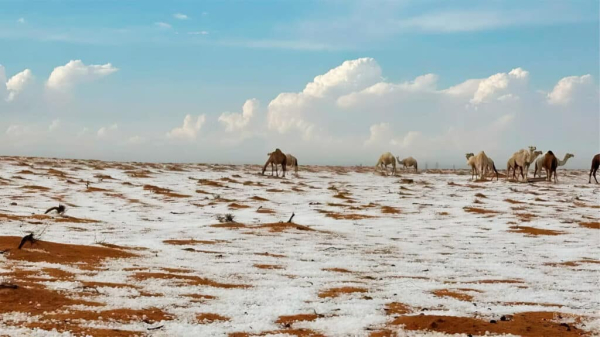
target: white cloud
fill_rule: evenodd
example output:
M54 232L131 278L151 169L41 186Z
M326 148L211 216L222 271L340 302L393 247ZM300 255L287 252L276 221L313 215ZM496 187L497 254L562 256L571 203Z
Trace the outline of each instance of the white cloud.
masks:
M133 136L128 139L128 143L131 144L136 145L143 144L146 140L146 139L140 136L136 135L137 136Z
M15 75L9 79L6 83L6 88L8 92L8 95L5 100L9 102L15 99L15 97L25 89L27 85L33 81L33 76L31 70L25 68L25 70Z
M107 76L119 70L110 63L102 65L86 65L80 60L72 60L65 65L54 68L47 81L46 86L51 89L61 91L67 91L77 84L86 82L90 82Z
M193 32L188 32L188 35L209 35L209 32L207 31L191 31Z
M174 15L173 13L173 17L176 19L181 20L187 20L190 18L186 15L181 13L176 13Z
M402 149L406 149L412 146L422 137L422 133L418 131L409 131L405 136L400 139L393 139L389 142L394 146L398 146Z
M370 134L369 138L365 141L363 145L366 146L385 145L389 145L392 137L392 132L388 123L381 123L375 124L370 126L369 131L370 129Z
M303 91L299 93L281 93L269 103L268 110L268 129L275 130L281 133L285 133L292 129L300 130L304 135L305 138L310 137L314 129L314 125L304 120L303 111L313 103L326 98L336 98L341 94L363 89L381 80L381 69L377 63L373 58L360 58L360 59L345 61L339 66L330 70L326 73L315 77L313 81L307 84Z
M22 17L18 19L17 22L21 24L23 24L27 21Z
M166 137L170 139L192 140L196 139L198 133L204 124L206 120L206 115L200 115L196 117L196 118L189 114L185 116L184 121L182 126L173 129L166 134Z
M162 29L172 29L172 26L170 24L163 22L155 22L154 25Z
M483 103L487 101L497 93L503 91L508 88L510 82L514 80L523 80L527 79L529 73L521 68L516 68L507 73L498 73L480 81L472 99L470 101L471 104L475 105Z
M53 131L57 129L60 125L60 120L58 119L56 119L52 121L48 128L49 131Z
M228 132L240 131L246 127L257 110L259 106L259 101L256 99L249 99L244 103L241 114L237 113L232 113L226 112L221 115L217 120L225 125L225 131Z
M81 129L77 134L78 137L81 137L85 135L89 132L89 128L85 127Z
M354 105L365 97L372 96L381 96L400 93L433 92L436 90L438 76L434 74L428 74L419 76L412 81L397 84L385 82L379 82L359 92L355 92L342 96L337 99L337 104L342 107L348 107Z
M405 149L411 146L422 136L421 132L415 131L410 131L402 137L397 137L394 133L389 123L380 123L370 126L369 131L369 138L362 144L367 147L379 148L380 151L387 151L391 149Z
M118 130L118 124L113 124L107 127L102 127L97 131L97 135L99 138L103 138L106 137L111 134L117 130Z
M583 86L592 84L592 79L591 75L587 74L582 76L573 76L565 77L558 81L553 90L553 91L547 94L548 103L552 104L563 105L569 103L572 99L575 90Z
M6 135L13 137L19 137L24 135L28 133L29 132L29 128L25 126L16 124L13 124L8 127L6 131Z

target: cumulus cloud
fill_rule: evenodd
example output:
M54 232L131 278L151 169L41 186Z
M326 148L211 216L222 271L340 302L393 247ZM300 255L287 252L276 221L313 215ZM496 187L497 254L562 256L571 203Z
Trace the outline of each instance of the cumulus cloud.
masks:
M587 74L582 76L573 76L565 77L558 81L558 82L550 93L547 94L547 99L549 104L563 105L569 103L572 99L573 95L576 90L580 88L592 84L592 79L591 75Z
M436 90L436 85L438 80L438 76L434 74L427 74L425 75L419 76L412 81L395 84L386 82L380 82L358 92L354 92L340 97L337 100L337 104L342 107L348 107L354 105L362 99L371 96L376 96L393 95L402 93L433 92Z
M391 142L392 134L389 123L381 123L375 124L370 126L369 131L369 138L364 142L364 146L387 145Z
M191 31L193 32L188 32L188 35L209 35L209 32L207 31Z
M185 116L182 126L173 129L166 134L166 137L170 139L191 140L195 140L199 132L206 121L206 115L201 115L194 117L189 114Z
M145 138L135 135L137 136L133 136L128 139L128 143L130 144L137 145L142 144L146 141Z
M155 22L154 24L155 26L160 28L163 29L172 29L172 26L170 24L163 22Z
M268 129L276 131L280 133L285 133L292 129L297 129L301 131L305 137L309 137L314 129L314 125L304 119L303 111L314 103L327 98L338 97L339 95L363 89L381 80L381 69L377 63L373 58L360 58L360 59L345 61L339 66L330 70L325 74L316 76L313 81L307 84L302 92L296 93L281 93L269 103L268 110Z
M25 70L15 75L9 79L6 83L6 89L8 94L5 100L9 102L14 100L18 94L22 92L33 80L33 75L30 69L25 69ZM4 78L6 74L0 74L0 79ZM3 68L0 72L4 72Z
M366 147L380 148L381 151L388 151L385 149L405 149L413 145L422 135L420 131L409 131L403 136L399 136L394 133L389 123L380 123L369 126L369 138L362 144Z
M22 17L18 19L17 22L21 24L24 24L26 22L25 18Z
M57 129L60 125L60 120L58 119L56 119L52 121L48 128L49 131L53 131Z
M97 136L100 138L104 138L111 134L117 130L118 130L118 124L113 124L107 127L101 127L97 132Z
M102 65L86 65L80 60L72 60L65 65L54 68L47 81L46 86L51 89L61 91L68 91L74 86L80 83L90 82L107 76L116 72L118 69L110 63Z
M173 17L176 19L181 20L188 20L189 18L188 16L182 13L176 13L174 15L173 13Z
M244 104L242 109L242 113L232 113L226 112L222 114L218 119L221 123L225 125L225 132L232 132L241 130L247 127L247 126L257 110L259 106L259 101L256 99L248 99Z
M472 99L470 101L471 104L475 105L483 103L487 101L492 97L508 88L509 84L513 81L518 80L523 80L527 79L529 73L521 68L516 68L507 73L498 73L480 81Z
M28 133L30 129L26 126L15 124L13 124L8 127L6 131L6 135L13 137L19 137L24 135Z

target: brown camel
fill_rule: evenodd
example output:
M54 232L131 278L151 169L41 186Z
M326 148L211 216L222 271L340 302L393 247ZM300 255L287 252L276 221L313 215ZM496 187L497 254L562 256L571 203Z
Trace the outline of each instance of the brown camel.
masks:
M282 165L283 173L282 177L285 177L286 168L287 160L286 156L280 149L276 149L275 151L269 154L269 157L263 168L262 172L263 176L268 165L271 164L272 166L272 176L273 174L273 166L277 167L277 165ZM278 177L278 173L277 171L277 175Z
M593 176L597 184L598 184L598 180L596 178L596 173L600 166L600 154L596 154L593 158L591 166L591 168L589 176L589 183L591 183L591 178L593 174Z
M552 174L554 174L554 181L556 184L557 180L556 170L558 166L558 160L552 151L548 151L544 156L543 166L542 167L546 170L547 174L547 181L552 181Z

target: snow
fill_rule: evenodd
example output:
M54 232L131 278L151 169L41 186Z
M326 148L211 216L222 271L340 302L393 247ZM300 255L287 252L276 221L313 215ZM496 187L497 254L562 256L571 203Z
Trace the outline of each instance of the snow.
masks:
M598 221L598 208L584 206L599 206L598 185L588 185L585 172L559 170L559 183L520 184L506 181L479 183L469 182L470 176L452 172L415 174L401 171L402 177L386 177L361 168L355 171L321 167L300 168L300 176L280 179L257 175L258 167L178 164L183 171L168 170L169 165L148 166L150 178L132 177L115 163L93 163L107 168L97 171L88 162L44 159L21 159L33 165L25 168L10 160L0 160L0 177L10 181L0 189L0 213L15 215L39 214L58 203L54 198L61 196L69 216L96 220L100 223L63 223L41 220L49 225L41 237L45 241L89 245L102 242L130 247L144 247L148 250L131 250L140 257L106 261L101 272L91 275L71 266L43 263L23 263L22 269L58 268L76 273L76 280L43 283L50 289L67 289L82 297L80 281L126 283L140 289L97 287L100 294L92 299L107 304L102 310L122 308L142 309L154 306L174 315L154 336L219 336L235 332L259 333L283 328L275 322L279 316L318 312L324 316L314 321L294 323L294 327L316 330L328 336L368 335L368 329L383 328L388 320L383 309L389 302L400 302L417 309L427 308L429 314L496 317L517 312L550 310L590 317L587 329L599 330L599 230L580 227L578 223ZM192 272L179 275L195 275L222 283L246 285L250 288L230 289L181 284L181 280L150 279L138 281L132 277L138 272L124 269L137 267L144 272L169 273L161 268L185 268ZM215 228L217 215L234 214L235 221L249 226L287 220L294 212L294 222L316 230L273 232L263 229L239 229ZM8 220L0 226L0 235L23 236L29 231L40 232L46 226ZM474 303L432 294L435 289L473 288ZM40 329L33 332L0 322L0 335L69 336ZM330 298L319 298L320 291L343 286L365 287L369 291ZM147 331L147 323L90 322L90 326ZM564 234L531 236L509 231L514 225L556 230ZM318 210L373 216L362 220L339 220L327 217ZM194 316L200 313L217 313L231 320L199 325ZM142 188L146 183L191 197L173 199ZM215 244L165 245L165 239L219 241ZM217 297L195 304L184 294L203 294ZM46 186L51 190L25 194L22 185ZM586 259L596 260L573 267L548 264ZM496 211L493 215L465 212L467 206ZM506 302L552 303L564 306L511 305ZM46 174L50 167L67 173L68 179ZM216 180L226 187L200 185L198 179ZM394 206L401 214L383 214L380 206ZM85 182L109 192L86 192ZM476 283L487 280L517 280L522 283ZM530 222L521 222L517 213L534 214ZM283 269L258 269L255 264L279 265ZM332 196L344 190L354 203ZM8 270L8 260L0 255L0 271ZM27 320L22 314L6 315L2 319ZM251 206L243 209L228 209L231 202ZM259 207L275 210L275 214L256 213ZM329 268L345 268L352 273L325 271ZM110 175L115 180L95 178L96 174ZM266 186L244 185L246 181L259 182ZM140 290L162 296L140 296ZM415 183L401 183L401 178L413 179ZM17 173L27 168L37 174ZM424 335L406 331L401 336ZM218 180L222 178L236 179L239 183ZM185 247L210 252L184 251ZM257 255L266 252L286 257ZM280 193L265 191L272 188L284 190ZM256 195L268 201L249 200ZM508 203L505 199L518 200L519 204ZM327 203L344 204L349 207L332 206ZM138 199L141 203L131 203L127 199ZM361 207L374 202L377 207ZM294 186L304 192L291 191Z

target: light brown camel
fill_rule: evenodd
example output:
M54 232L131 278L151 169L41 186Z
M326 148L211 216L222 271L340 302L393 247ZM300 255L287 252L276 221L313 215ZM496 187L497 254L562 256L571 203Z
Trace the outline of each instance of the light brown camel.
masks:
M541 176L543 169L542 167L545 156L541 156L535 161L534 172L534 179L538 174L541 178ZM558 163L558 167L563 166L567 163L568 159L572 158L575 156L573 154L569 153L565 154L565 155L563 160L559 160Z
M298 171L298 162L296 157L288 153L286 156L287 165L291 168L293 166L297 175Z
M591 178L593 174L593 176L597 184L598 184L598 182L596 178L596 173L600 166L600 154L596 154L593 158L592 161L591 168L589 176L589 183L591 183Z
M293 165L294 167L296 175L298 172L298 163L297 158L292 155L288 153L288 154L284 155L286 156L286 166L290 169ZM276 165L274 166L273 163L271 163L272 171L274 167L276 174L278 171L278 165ZM273 152L269 153L266 155L270 156Z
M385 171L387 175L387 167L390 163L391 164L393 168L392 173L394 176L396 173L396 160L394 156L389 152L384 152L380 157L376 165L376 168L380 168L385 170Z
M528 172L530 165L538 156L543 153L540 151L536 151L536 146L530 146L529 150L523 149L519 151L514 153L507 163L507 180L509 177L508 173L512 167L513 169L513 178L517 180L516 173L516 169L519 168L520 169L522 178L527 181ZM523 171L525 168L525 174Z
M467 161L467 165L471 167L471 171L472 177L471 175L471 180L473 180L474 175L476 180L477 178L477 172L476 168L475 157L473 153L467 153L466 156Z
M552 181L552 176L554 173L554 181L556 184L557 180L556 170L558 166L558 160L554 154L553 155L552 151L548 151L544 156L543 168L547 171L547 176L546 180L548 181Z
M280 149L276 149L275 151L269 154L269 157L263 168L262 173L260 173L264 175L264 173L268 165L271 164L272 166L272 176L273 174L273 164L277 169L277 165L282 165L283 173L282 177L285 177L287 159L285 155ZM278 177L278 172L277 175Z
M467 160L467 164L471 166L472 170L472 180L473 178L473 172L475 172L475 177L477 180L477 175L480 174L481 179L485 181L485 177L489 164L489 159L483 150L476 155L474 155L471 153L466 154Z
M414 157L409 157L402 160L401 161L398 156L396 157L398 164L402 164L404 169L408 168L413 167L415 168L415 172L418 172L418 165L416 159L412 158Z

